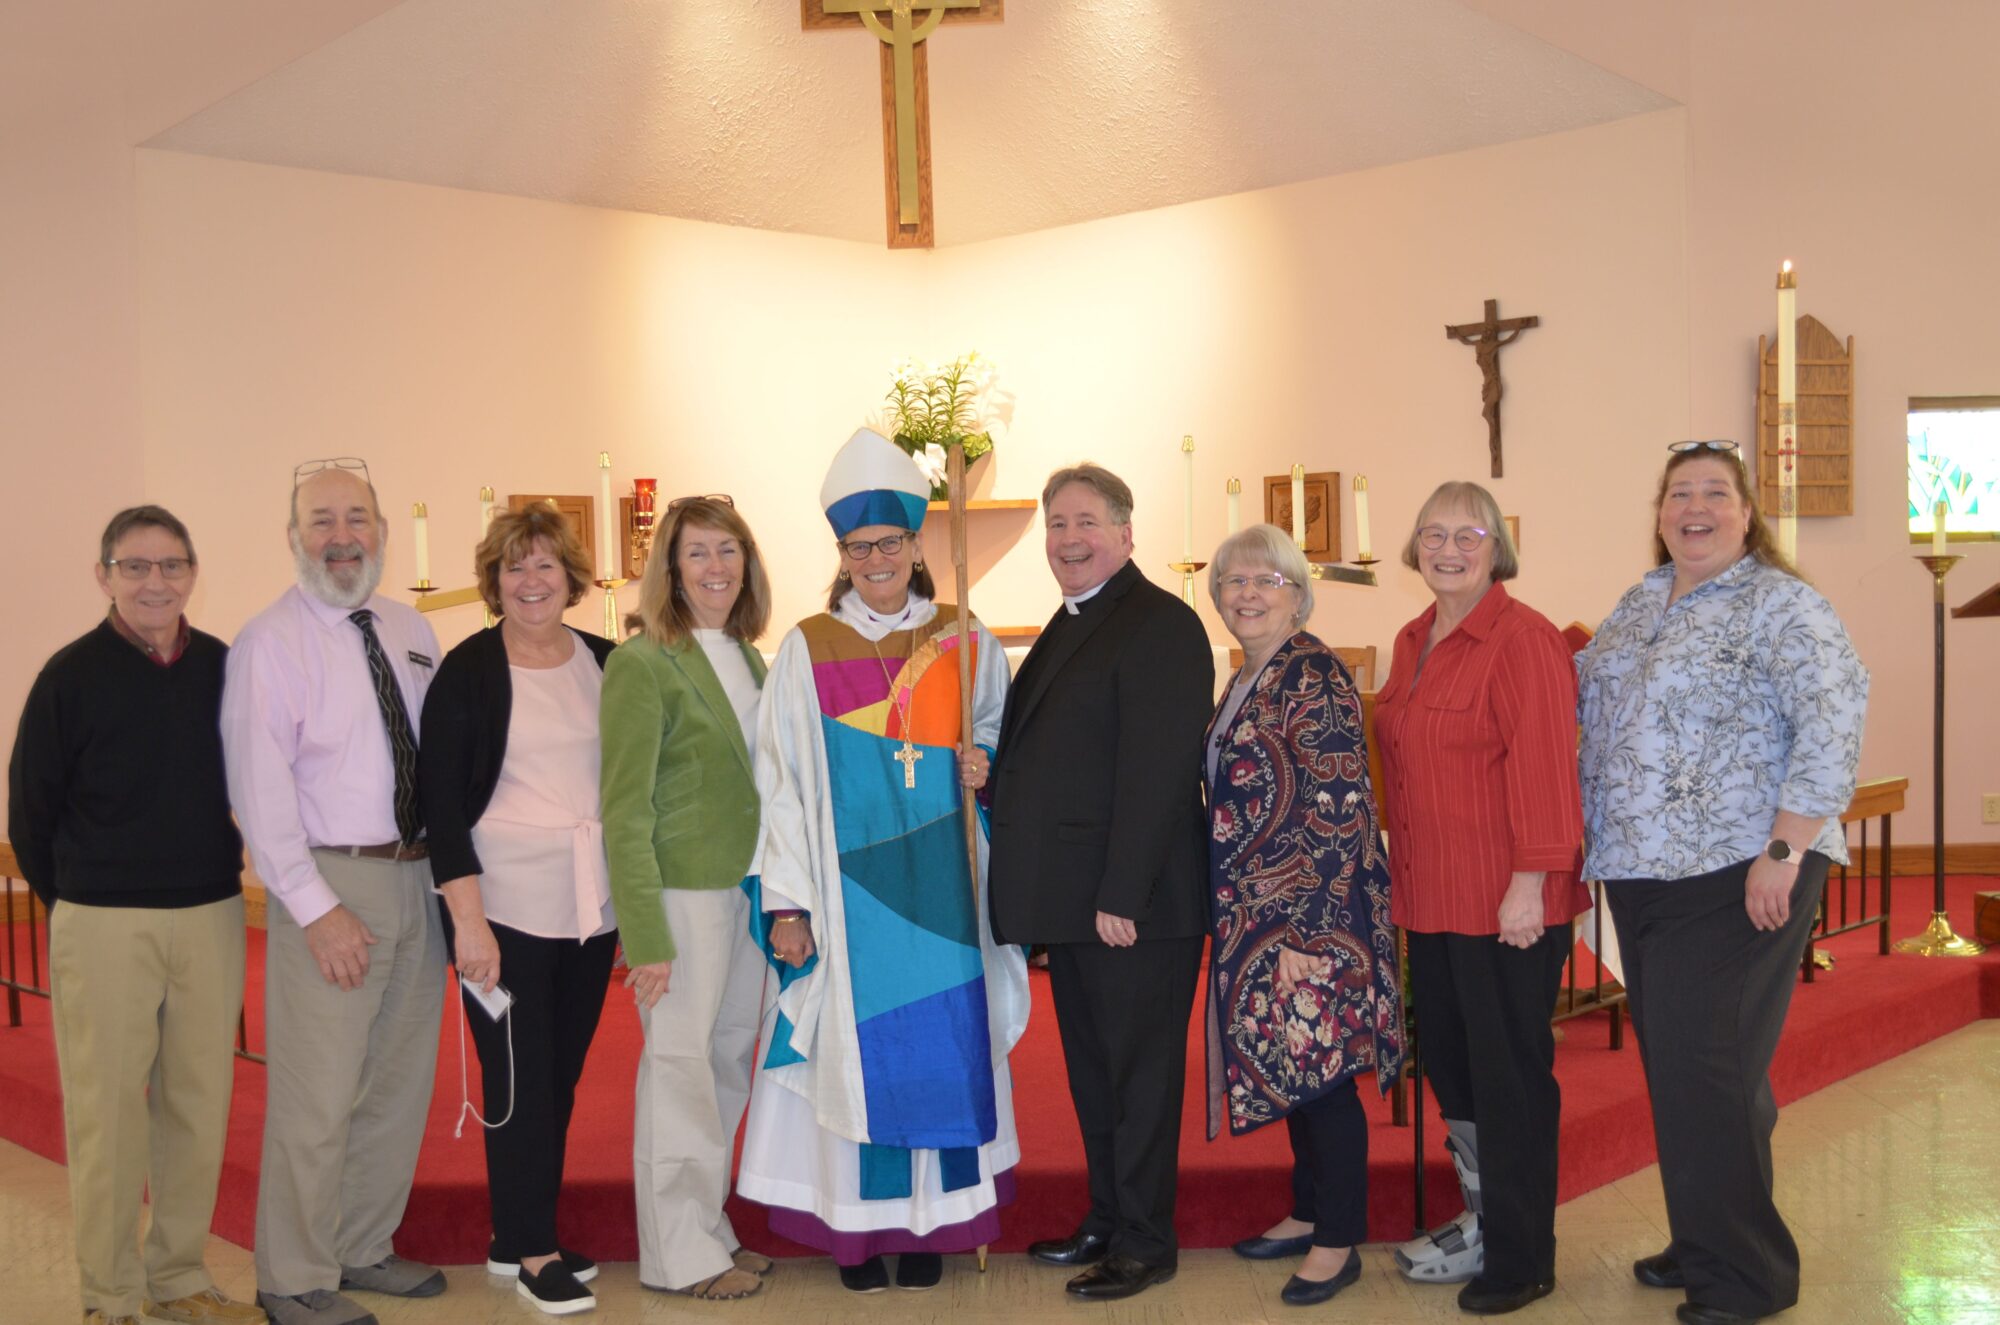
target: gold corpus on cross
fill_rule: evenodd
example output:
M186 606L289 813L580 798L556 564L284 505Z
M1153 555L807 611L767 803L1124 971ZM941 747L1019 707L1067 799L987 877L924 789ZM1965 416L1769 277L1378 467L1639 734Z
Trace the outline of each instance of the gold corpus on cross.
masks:
M933 244L929 158L928 82L924 43L948 17L965 21L999 21L1002 17L1002 0L801 0L803 27L810 29L844 25L843 20L857 20L879 39L882 51L888 246L928 248Z
M1539 326L1539 317L1534 315L1504 319L1498 318L1496 298L1484 300L1483 319L1476 323L1445 326L1447 337L1473 347L1482 373L1482 413L1488 422L1492 478L1503 477L1503 462L1500 405L1503 389L1498 352L1529 329Z

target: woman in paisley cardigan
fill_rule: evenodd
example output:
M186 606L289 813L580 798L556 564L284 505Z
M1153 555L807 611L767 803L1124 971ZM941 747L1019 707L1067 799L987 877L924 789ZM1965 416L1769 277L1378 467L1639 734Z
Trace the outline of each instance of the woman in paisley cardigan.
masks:
M1359 1244L1366 1239L1367 1127L1354 1078L1372 1068L1384 1094L1402 1069L1404 1050L1395 942L1389 911L1389 879L1369 779L1361 706L1351 678L1326 645L1301 628L1312 612L1312 592L1304 559L1289 537L1272 525L1256 525L1226 539L1212 561L1209 590L1225 623L1243 647L1244 661L1210 726L1206 749L1210 815L1211 947L1209 1026L1209 1137L1215 1137L1225 1100L1232 1134L1240 1135L1283 1117L1294 1152L1292 1213L1262 1234L1235 1244L1237 1253L1251 1259L1306 1258L1281 1295L1294 1306L1323 1302L1360 1277Z

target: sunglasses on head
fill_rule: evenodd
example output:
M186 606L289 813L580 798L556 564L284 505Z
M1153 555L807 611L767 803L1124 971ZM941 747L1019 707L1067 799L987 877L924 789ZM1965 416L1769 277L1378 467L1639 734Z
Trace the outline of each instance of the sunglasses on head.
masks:
M695 502L710 502L733 508L733 498L727 494L718 493L679 497L669 501L665 509L670 513Z
M1703 450L1722 453L1736 453L1739 449L1738 443L1732 440L1722 439L1712 440L1686 440L1669 443L1667 449L1674 453L1685 453Z

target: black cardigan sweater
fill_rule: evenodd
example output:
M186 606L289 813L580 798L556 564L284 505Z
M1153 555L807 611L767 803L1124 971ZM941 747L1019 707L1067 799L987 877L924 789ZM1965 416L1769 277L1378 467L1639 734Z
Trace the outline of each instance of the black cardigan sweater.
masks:
M469 637L447 653L428 689L421 716L418 781L434 880L439 884L483 872L470 832L489 804L499 780L506 751L512 704L511 672L499 624ZM571 629L580 644L589 649L601 669L616 642Z
M210 634L190 629L186 650L170 665L161 667L106 621L50 658L31 688L10 762L9 835L27 882L44 901L118 907L186 907L212 903L241 893L242 843L229 808L219 722L227 647Z

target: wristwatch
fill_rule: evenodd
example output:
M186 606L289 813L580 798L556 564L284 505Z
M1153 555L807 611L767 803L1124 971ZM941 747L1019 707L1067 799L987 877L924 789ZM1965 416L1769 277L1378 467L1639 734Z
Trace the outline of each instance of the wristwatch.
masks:
M1774 838L1767 843L1764 853L1770 859L1776 862L1798 866L1797 854L1789 843L1782 839Z

